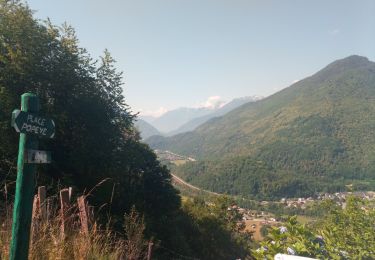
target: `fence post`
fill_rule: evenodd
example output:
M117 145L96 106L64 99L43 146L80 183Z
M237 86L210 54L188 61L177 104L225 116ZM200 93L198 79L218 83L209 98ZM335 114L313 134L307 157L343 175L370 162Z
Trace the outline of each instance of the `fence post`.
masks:
M39 224L38 221L39 214L38 209L39 211L38 203L39 205L39 200L38 195L36 195L34 196L33 205L32 215L31 230L31 244L33 243L35 236L36 233L38 229Z
M60 192L60 206L61 226L61 234L62 238L65 238L66 233L69 228L69 211L70 207L69 194L69 189L62 189Z
M88 235L89 231L88 228L88 217L87 206L86 201L84 196L81 196L77 198L77 202L79 210L79 214L81 226L81 231L84 235Z
M33 201L32 219L32 224L34 220L37 219L39 214L38 213L38 208L39 208L38 206L39 202L38 195L35 195Z

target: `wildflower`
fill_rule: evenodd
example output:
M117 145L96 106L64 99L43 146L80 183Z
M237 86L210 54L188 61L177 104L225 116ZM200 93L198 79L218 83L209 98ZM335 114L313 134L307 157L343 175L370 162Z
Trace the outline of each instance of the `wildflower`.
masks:
M279 227L280 233L284 233L288 231L288 229L284 226L282 226L280 228Z
M315 240L313 241L319 244L319 246L324 246L325 242L324 243L324 238L321 236L316 236Z
M297 254L296 253L295 250L289 247L287 249L288 254L293 255Z
M263 246L261 247L257 249L256 248L256 252L263 252L268 251L268 247L267 246Z
M349 255L348 252L342 250L338 251L340 252L341 256L346 257L350 256Z

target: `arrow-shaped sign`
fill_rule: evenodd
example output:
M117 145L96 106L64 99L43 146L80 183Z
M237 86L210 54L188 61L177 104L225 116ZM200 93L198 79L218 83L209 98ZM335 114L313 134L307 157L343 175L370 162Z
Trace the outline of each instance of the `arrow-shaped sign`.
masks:
M15 129L18 132L26 134L31 134L46 138L53 138L55 133L55 124L53 120L48 118L43 117L39 115L27 112L21 111L17 109L12 112L12 120L11 124Z

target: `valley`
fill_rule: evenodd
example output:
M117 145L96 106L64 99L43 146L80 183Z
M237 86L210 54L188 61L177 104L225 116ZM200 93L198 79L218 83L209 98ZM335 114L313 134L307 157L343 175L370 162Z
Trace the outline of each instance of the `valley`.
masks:
M88 260L100 259L117 260L218 260L343 259L375 259L375 58L374 53L375 1L143 1L76 1L0 0L0 259L21 260L57 259Z
M375 141L373 137L375 121L373 115L375 111L375 63L364 57L352 56L331 63L316 73L267 98L254 102L247 103L220 117L210 120L192 131L168 137L156 136L149 137L146 141L153 149L166 150L196 159L171 168L172 172L192 184L214 192L238 195L261 200L278 199L285 197L307 197L319 192L327 192L331 193L348 191L349 186L355 190L374 190Z

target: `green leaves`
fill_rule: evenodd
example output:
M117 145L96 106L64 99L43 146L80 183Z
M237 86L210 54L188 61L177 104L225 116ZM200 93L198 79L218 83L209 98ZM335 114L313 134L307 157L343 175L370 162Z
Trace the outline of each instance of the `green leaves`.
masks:
M263 257L271 258L278 253L283 253L288 254L288 248L292 248L297 256L306 256L318 258L339 259L371 259L375 253L375 236L374 232L375 220L374 216L375 212L374 206L357 198L352 197L348 199L346 209L333 208L328 216L316 225L316 228L309 227L298 223L295 217L290 218L285 225L285 232L280 232L284 229L273 227L265 241L261 243L263 249L257 250L253 252L257 259L263 259ZM268 250L263 250L266 246Z
M171 184L169 171L160 165L153 151L139 141L138 133L134 130L133 123L135 116L127 105L122 92L123 83L122 73L116 70L115 61L107 50L97 62L86 50L79 46L78 38L73 28L66 24L59 26L53 25L50 21L42 22L33 18L33 13L23 2L0 0L0 183L5 178L11 182L14 178L14 163L16 156L18 135L10 126L11 112L19 107L20 95L25 92L37 93L41 101L41 113L53 118L56 124L55 140L45 140L40 142L40 149L44 149L52 152L52 165L38 168L38 185L48 185L51 194L58 185L73 186L77 193L90 190L101 182L90 199L91 205L107 205L101 211L105 216L108 211L119 221L114 224L121 227L122 216L134 205L145 217L147 235L155 235L156 239L167 240L172 234L167 232L166 225L178 210L181 205L176 191Z
M200 259L233 259L244 258L249 255L249 248L252 243L250 233L244 232L244 226L238 224L242 219L242 214L240 214L234 205L233 201L227 197L217 197L209 201L205 201L199 198L193 200L189 200L183 204L183 213L190 215L188 223L180 223L180 226L186 229L185 234L185 238L191 247L192 252L191 255Z

